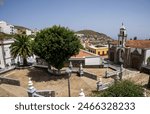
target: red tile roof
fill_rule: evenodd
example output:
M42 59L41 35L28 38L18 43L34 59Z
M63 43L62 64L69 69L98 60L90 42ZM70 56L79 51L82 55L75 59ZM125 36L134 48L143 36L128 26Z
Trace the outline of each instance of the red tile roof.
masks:
M128 40L125 45L126 47L139 48L150 48L150 40ZM117 45L118 43L118 41L116 40L110 43L113 45Z
M150 40L128 40L126 43L126 47L140 48L150 48Z

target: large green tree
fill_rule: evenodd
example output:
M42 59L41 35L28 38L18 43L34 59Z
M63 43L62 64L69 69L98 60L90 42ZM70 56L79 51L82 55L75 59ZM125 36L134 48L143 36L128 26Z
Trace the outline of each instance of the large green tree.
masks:
M40 31L42 32L37 33L35 40L34 47L34 53L40 57L48 62L48 64L49 64L54 67L60 71L60 69L64 66L64 62L68 60L72 55L78 54L81 46L80 42L76 35L75 36L74 32L69 29L64 27L54 25L53 27L42 30Z
M29 36L23 35L17 35L15 36L15 40L14 43L10 46L11 56L12 54L13 58L17 58L15 57L19 56L23 58L23 65L27 65L27 57L29 57L34 53L32 53L31 38Z

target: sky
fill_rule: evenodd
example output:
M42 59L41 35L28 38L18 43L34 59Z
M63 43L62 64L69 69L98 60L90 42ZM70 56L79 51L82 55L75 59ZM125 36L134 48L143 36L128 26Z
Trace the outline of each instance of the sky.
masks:
M50 27L54 25L59 25L63 26L68 27L72 30L76 31L84 29L88 29L103 33L115 39L117 39L118 34L122 23L123 22L127 30L128 37L129 39L134 37L135 35L139 39L141 39L150 38L150 0L0 0L0 20L6 21L6 22L10 24L24 26L33 29L37 28L38 29L42 29L46 27Z

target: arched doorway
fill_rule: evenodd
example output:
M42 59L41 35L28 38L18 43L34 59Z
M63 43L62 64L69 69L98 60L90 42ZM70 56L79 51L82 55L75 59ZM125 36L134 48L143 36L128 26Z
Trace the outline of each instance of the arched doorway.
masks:
M131 67L136 69L139 70L141 66L142 62L142 58L141 54L138 54L140 53L136 50L132 53L131 54Z

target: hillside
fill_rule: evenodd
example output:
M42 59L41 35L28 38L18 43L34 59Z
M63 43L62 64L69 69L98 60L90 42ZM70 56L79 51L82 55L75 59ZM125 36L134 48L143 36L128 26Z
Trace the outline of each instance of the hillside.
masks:
M107 41L113 41L113 39L105 34L93 31L94 30L82 30L75 32L78 34L84 34L83 38L84 36L84 38L88 38L92 44L96 44L100 43L103 44L107 44Z

